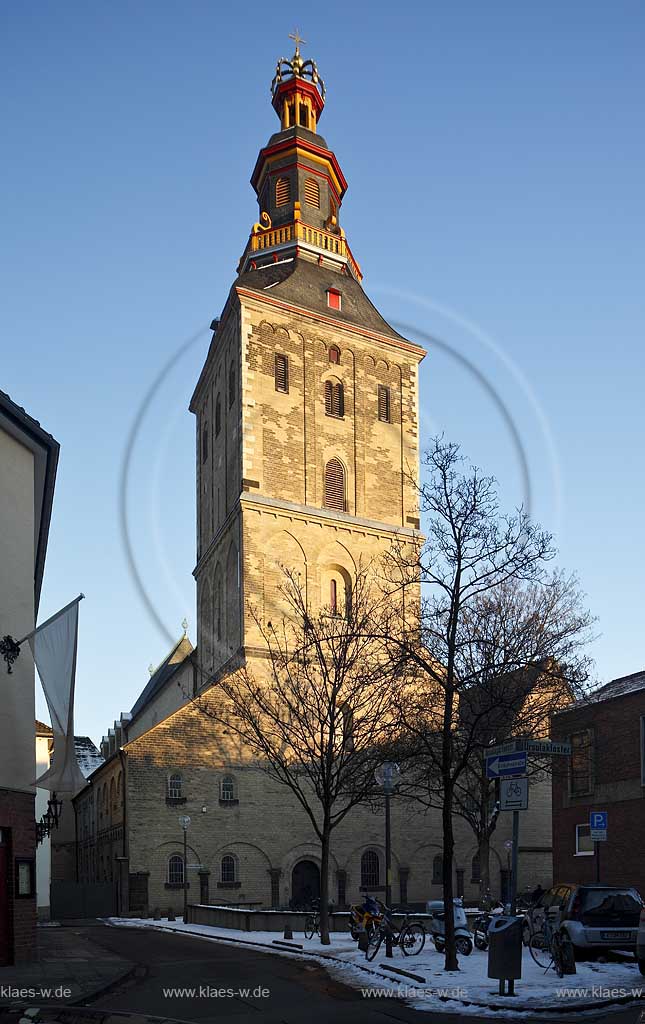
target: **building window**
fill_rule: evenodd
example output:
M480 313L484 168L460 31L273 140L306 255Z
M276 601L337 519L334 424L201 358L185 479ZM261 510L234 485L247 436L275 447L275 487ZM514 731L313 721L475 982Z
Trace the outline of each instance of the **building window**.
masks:
M229 370L229 400L228 404L230 409L233 405L235 400L235 364L231 363Z
M279 353L275 355L274 373L275 385L275 390L284 393L288 393L289 387L288 356Z
M224 883L232 883L236 881L236 866L234 857L231 855L226 855L222 857L221 864L221 881Z
M327 380L325 383L325 409L326 415L342 418L344 415L344 392L342 382L334 380Z
M184 867L183 856L176 854L171 856L168 861L168 869L167 873L168 883L171 886L183 886L184 882Z
M288 178L281 177L276 180L275 189L275 204L277 208L285 205L289 202L290 196L290 183Z
M309 127L309 113L306 104L300 102L299 107L299 122L300 126L307 128Z
M182 798L182 776L178 773L173 773L168 777L167 788L167 795L170 800L178 800Z
M340 311L342 307L341 304L342 300L341 293L335 289L327 289L327 303L329 308Z
M594 844L591 838L590 824L581 824L576 826L576 856L590 856L594 855Z
M206 421L202 428L202 463L206 462L208 458L208 421Z
M472 857L471 866L471 883L479 883L481 880L481 873L480 860L479 853Z
M324 507L341 511L346 511L345 498L345 472L342 463L336 458L332 458L327 464L325 468L324 487Z
M320 190L318 182L311 178L305 179L304 188L304 196L306 204L316 208L320 208Z
M215 436L218 437L221 429L221 399L219 393L216 400L215 417Z
M378 854L372 850L367 850L362 854L361 861L361 888L368 889L375 889L379 887L380 883L379 860Z
M383 422L390 423L390 388L379 384L378 391L378 419Z
M592 790L592 737L589 729L585 731L573 734L571 738L572 751L570 763L570 796L589 794Z
M438 854L433 857L432 874L432 884L443 884L443 858L442 854Z
M227 774L222 780L220 786L220 801L224 803L230 803L236 800L235 785L233 777Z
M330 582L330 609L332 615L338 615L338 604L337 581L332 578Z
M340 349L336 346L330 346L328 354L329 362L335 364L340 364Z
M34 897L36 893L35 882L35 862L33 859L21 858L16 858L15 863L15 895L19 898L27 898Z
M641 716L640 721L640 732L641 754L641 784L645 787L645 716Z

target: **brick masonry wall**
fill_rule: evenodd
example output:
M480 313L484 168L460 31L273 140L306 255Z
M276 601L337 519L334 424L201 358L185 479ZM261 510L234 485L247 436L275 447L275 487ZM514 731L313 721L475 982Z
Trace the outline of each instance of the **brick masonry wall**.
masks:
M552 734L555 739L565 739L574 733L590 729L592 736L592 791L586 795L570 796L569 771L564 769L553 776L553 829L554 875L555 880L587 882L596 880L596 856L576 855L576 825L588 824L591 810L606 810L608 814L608 840L600 844L600 880L609 884L634 884L645 897L645 791L641 776L641 716L645 716L645 689L623 696L570 710L553 717Z
M11 858L9 876L9 889L10 909L12 916L13 954L15 964L33 959L36 953L36 929L37 913L35 892L33 897L17 897L15 890L15 858L29 858L34 860L34 878L35 876L35 795L4 789L0 791L0 828L10 830L10 848Z

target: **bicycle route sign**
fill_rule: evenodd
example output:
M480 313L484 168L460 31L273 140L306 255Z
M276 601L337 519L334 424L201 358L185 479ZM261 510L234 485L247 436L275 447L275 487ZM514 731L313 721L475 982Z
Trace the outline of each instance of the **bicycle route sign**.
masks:
M524 810L528 808L528 778L524 777L522 778L501 779L500 784L500 811L513 811Z
M526 774L527 760L527 756L526 752L519 752L487 756L486 759L486 771L487 777L492 779L516 776L522 776Z

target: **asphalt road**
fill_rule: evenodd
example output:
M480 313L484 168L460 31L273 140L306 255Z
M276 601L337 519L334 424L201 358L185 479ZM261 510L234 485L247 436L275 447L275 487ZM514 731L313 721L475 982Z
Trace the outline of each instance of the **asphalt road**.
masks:
M470 1014L440 1014L417 1012L394 998L365 999L358 991L338 983L320 965L305 960L280 957L250 949L206 941L193 937L105 927L87 929L90 941L140 965L136 976L90 1003L93 1009L151 1015L189 1022L210 1021L237 1024L387 1024L410 1022L417 1024L456 1024L465 1020L475 1024L480 1020L490 1024L491 1018L479 1018ZM641 1024L641 1006L625 1010L605 1011L583 1017L586 1023ZM194 994L167 995L164 989L178 987L194 989ZM550 1022L580 1020L582 1015L568 1013L558 1018L548 1016ZM545 1023L544 1016L520 1020ZM234 990L229 994L214 995L214 990Z

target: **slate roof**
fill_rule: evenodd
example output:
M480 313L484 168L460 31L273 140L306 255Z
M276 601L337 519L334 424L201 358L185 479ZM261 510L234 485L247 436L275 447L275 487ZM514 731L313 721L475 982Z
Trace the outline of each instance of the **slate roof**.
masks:
M302 258L295 258L289 261L245 272L239 275L233 286L251 290L277 298L283 301L353 326L370 330L400 342L410 343L393 329L382 316L367 296L360 283L350 274L345 275ZM342 310L329 309L326 292L330 288L335 288L342 293Z
M53 732L52 727L38 720L35 720L35 732L37 736L53 736Z
M169 654L152 675L130 712L133 720L153 698L164 686L194 649L189 639L185 635L178 642Z
M83 776L87 779L98 767L105 762L99 751L91 739L86 736L74 736L76 759Z
M599 701L610 699L633 693L645 688L645 670L640 671L626 676L616 678L593 692L591 696L592 700Z

